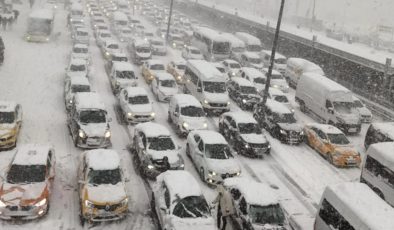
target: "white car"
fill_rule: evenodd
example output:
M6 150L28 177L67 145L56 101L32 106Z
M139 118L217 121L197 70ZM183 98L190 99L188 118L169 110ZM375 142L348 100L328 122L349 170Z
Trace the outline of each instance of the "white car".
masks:
M75 76L82 77L88 77L88 72L89 72L88 68L88 64L86 60L77 58L71 58L70 61L69 65L66 69L66 76L69 77Z
M153 109L152 103L148 96L147 92L144 88L140 87L128 87L121 90L118 96L119 97L120 111L123 118L129 124L141 122L151 121L155 119L155 113Z
M99 47L102 47L106 40L111 39L112 39L112 35L110 31L106 30L99 30L96 37L96 42Z
M75 59L77 58L86 60L89 64L90 62L90 55L88 45L84 44L75 44L72 49L71 55L69 56L73 59Z
M260 57L256 52L245 52L241 54L241 58L240 63L244 66L252 67L258 69L262 69L264 66Z
M90 36L87 28L81 27L83 28L77 28L74 33L72 37L73 39L73 43L76 43L89 44Z
M288 98L284 92L279 89L271 87L270 86L269 91L268 98L278 102L284 105L293 113L295 112L295 110L293 106L291 104ZM264 90L262 90L261 92L260 90L260 94L263 98L264 94Z
M156 38L154 38L150 39L151 49L153 54L156 55L165 56L167 53L167 48L164 39Z
M188 59L204 59L203 55L202 54L198 48L191 46L186 46L182 51L182 57L187 60Z
M166 171L157 177L156 181L152 187L151 211L155 210L156 214L157 214L161 229L182 230L198 230L202 229L207 230L217 230L214 218L212 216L210 208L198 183L194 177L188 171Z
M226 72L230 78L236 75L239 71L241 67L241 65L236 61L231 59L227 59L223 61L222 62L222 63L224 67Z
M206 182L209 184L217 184L222 182L226 178L240 176L241 172L240 166L235 159L226 140L220 133L209 130L194 130L189 133L187 137L186 152L187 156L191 159L199 174L202 181Z
M177 84L175 80L171 74L164 72L159 72L157 73L156 73L151 83L151 86L152 92L156 97L159 101L169 101L171 97L178 93L179 89Z
M360 99L354 96L353 97L354 103L354 107L357 109L360 114L361 117L361 121L365 123L369 123L372 122L372 114L371 112Z
M133 65L127 62L113 62L112 68L110 73L109 76L110 80L111 88L112 89L114 94L118 94L122 88L125 88L131 86L137 86L137 77L135 73Z
M254 84L256 88L259 92L265 89L266 80L266 76L260 71L254 68L250 67L242 67L238 73L237 72L237 76L244 78L248 80Z
M71 107L73 103L73 99L75 94L81 92L89 92L91 91L91 87L89 82L87 78L83 77L75 76L71 76L73 77L67 77L65 81L64 90L64 97L66 109L69 110Z
M270 87L277 88L286 93L289 91L289 86L287 82L280 72L276 71L277 70L272 70L271 78ZM268 70L268 68L265 68L261 71L263 72L265 76L267 76Z
M128 42L132 40L133 38L133 34L131 29L126 27L125 27L121 29L120 30L118 33L118 37L121 42Z
M118 42L112 39L107 39L103 44L102 48L102 52L104 56L107 60L111 59L111 57L113 53L117 53L121 52L121 50L120 46Z

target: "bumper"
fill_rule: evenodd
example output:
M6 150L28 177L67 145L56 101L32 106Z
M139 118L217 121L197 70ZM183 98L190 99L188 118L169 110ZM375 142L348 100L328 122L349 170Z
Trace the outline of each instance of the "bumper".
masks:
M152 121L156 118L150 115L135 115L131 117L129 117L127 118L127 122L130 124L146 122Z
M271 149L271 147L269 144L267 147L257 148L252 147L246 148L245 147L240 150L243 155L245 155L253 157L261 158L265 155L263 154L269 154Z
M280 141L281 141L287 144L292 145L298 145L304 141L304 136L298 134L296 135L286 135L280 134Z
M31 42L49 42L50 40L49 36L32 35L26 35L25 38L26 41Z
M203 107L204 109L214 113L223 113L229 111L230 111L230 109L229 104L225 103L207 103L209 104L203 103Z
M72 42L82 44L87 44L88 45L89 44L89 40L87 39L76 39Z
M7 220L19 219L20 220L31 220L39 218L43 216L47 213L48 209L48 205L45 205L40 207L32 206L27 206L23 208L18 206L7 206L4 208L0 209L0 219Z
M100 148L104 148L112 146L112 142L111 144L110 138L98 137L91 138L93 137L88 137L84 139L78 139L77 146L81 148L90 149Z
M338 167L359 167L361 163L361 158L359 157L353 158L355 157L333 157L333 164Z
M345 133L350 134L356 134L360 133L361 129L361 124L347 124L337 123L335 126L339 128L339 129Z
M361 116L361 122L364 123L371 123L372 121L372 116Z
M13 147L17 144L16 143L17 138L15 134L14 136L13 136L6 138L0 138L0 149L5 149Z
M115 211L110 211L100 210L96 208L90 209L85 210L85 211L83 215L85 219L91 222L96 222L113 221L117 220L122 219L127 216L128 210L127 206L125 206L120 208Z
M229 178L240 176L240 173L228 174L230 173L224 174L217 174L213 175L209 173L208 174L206 180L207 183L210 184L215 185L222 184L224 179Z

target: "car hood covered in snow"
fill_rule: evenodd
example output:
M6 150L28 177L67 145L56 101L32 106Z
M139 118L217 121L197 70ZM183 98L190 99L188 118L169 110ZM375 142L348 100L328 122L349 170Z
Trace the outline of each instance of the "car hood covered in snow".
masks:
M16 128L16 124L14 123L10 123L12 124L0 124L0 137L3 137L1 136L11 134L12 130Z
M160 92L166 96L172 96L178 93L178 88L176 87L164 87L160 86L159 89Z
M208 169L212 170L219 174L228 174L226 173L233 174L239 172L240 172L240 168L234 158L220 160L216 159L211 159L207 158L206 160L208 167Z
M92 123L88 124L80 124L80 128L85 132L88 137L97 137L104 136L105 132L108 128L107 123Z
M217 229L215 225L214 219L212 217L204 218L180 218L173 216L171 218L171 222L173 229L180 230L213 230Z
M152 104L148 103L150 104L144 104L136 105L128 104L127 106L130 112L134 113L143 114L147 114L152 112L153 111Z
M289 131L293 131L300 132L302 131L302 126L300 124L294 123L278 123L278 125L281 129Z
M180 116L180 120L182 125L184 122L188 124L188 129L190 130L207 129L207 126L204 124L207 124L207 119L204 117L196 117Z
M114 185L110 184L104 184L95 186L91 185L87 185L86 188L88 199L91 201L99 203L117 203L121 201L127 197L124 184L121 182L118 183Z
M2 189L1 194L2 192L1 199L6 205L24 205L24 203L31 204L31 200L35 200L33 202L34 204L36 200L41 197L44 192L47 188L47 184L45 182L41 182L39 183L25 184L21 185L17 184L4 183Z
M248 143L259 144L266 143L267 141L265 137L263 136L265 135L259 134L241 134L242 139Z
M208 102L219 103L225 103L229 102L229 98L227 93L211 93L204 91L204 94L205 98Z
M175 150L160 151L156 151L148 148L147 153L151 156L152 160L162 160L165 156L168 157L168 162L172 165L177 163L180 162L180 158L177 150L173 149Z

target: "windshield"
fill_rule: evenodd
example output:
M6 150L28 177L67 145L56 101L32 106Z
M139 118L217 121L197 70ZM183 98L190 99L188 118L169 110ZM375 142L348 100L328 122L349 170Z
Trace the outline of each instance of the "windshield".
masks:
M107 46L107 48L112 49L119 49L119 45L117 44L111 44Z
M132 104L136 105L141 104L148 104L149 102L149 100L147 96L146 95L143 95L139 96L129 97L129 103Z
M151 41L152 46L153 45L162 46L165 44L163 42L159 41Z
M248 45L247 50L253 52L260 52L262 49L263 48L259 45Z
M176 84L174 80L161 80L160 83L161 86L164 87L171 88L175 88L176 86Z
M106 112L102 110L84 110L86 111L81 111L79 115L79 120L83 123L105 123L106 121Z
M216 67L216 69L218 69L221 73L225 73L225 69L222 67Z
M85 92L90 92L90 86L88 85L72 85L72 93Z
M193 49L192 49L189 51L193 54L201 54L199 50Z
M80 36L88 36L88 32L82 31L77 31L77 35Z
M136 52L141 53L149 53L152 51L148 48L144 47L137 47L136 50Z
M230 51L230 43L228 42L213 42L213 53L216 54L228 54Z
M179 70L185 70L186 66L187 65L180 64L175 67Z
M274 113L274 121L277 123L296 123L296 119L295 119L293 114L291 113L280 114Z
M249 58L249 62L255 64L261 64L261 60L258 58Z
M127 57L123 57L117 56L112 55L111 59L113 60L111 61L126 62L128 61Z
M282 209L279 204L273 204L275 205L264 206L250 205L250 215L251 221L252 223L261 224L280 225L284 225L285 221L285 216Z
M110 184L114 185L120 182L121 182L121 173L119 168L111 170L90 170L88 174L88 183L90 184L97 185L106 184Z
M204 87L204 91L211 93L225 93L226 91L226 87L224 82L203 82Z
M271 79L283 79L282 75L278 74L272 74L271 77Z
M352 112L352 110L354 103L346 102L333 102L334 107L335 111L336 111L341 114L351 114Z
M284 95L278 95L274 97L274 100L279 102L282 103L288 103L289 102L286 96Z
M85 65L71 65L70 67L70 71L77 72L84 71L86 70Z
M262 132L258 124L256 123L239 123L238 125L240 133L243 134L253 134L251 133L261 134Z
M232 50L233 52L242 53L246 50L245 49L244 47L233 47Z
M346 136L344 134L340 133L336 134L331 134L329 133L327 134L328 138L332 144L342 145L346 145L350 143Z
M204 197L202 196L192 196L181 199L175 206L173 212L174 215L181 218L197 218L206 217L210 216L210 210L208 205Z
M107 33L103 33L99 36L103 38L107 38L111 37L111 34Z
M131 34L133 32L130 30L123 30L122 33L125 34Z
M354 100L354 107L357 108L363 108L364 107L362 103L360 103L362 102L358 100Z
M53 25L53 21L51 20L34 18L30 18L28 22L28 33L31 34L43 34L48 35L51 33Z
M15 113L13 112L0 112L0 123L13 123L15 120Z
M275 59L275 63L278 64L286 64L287 62L288 61L284 58L277 58L279 59Z
M148 138L149 145L148 146L149 149L159 151L173 150L175 149L175 145L171 137L165 136L161 137L154 137Z
M242 67L237 63L230 63L229 66L230 64L230 68L234 69L238 69Z
M73 51L75 53L88 53L88 49L86 48L74 48Z
M207 157L207 158L216 159L228 159L234 156L232 156L229 148L228 145L224 144L206 144L205 147L205 153Z
M6 179L8 183L14 184L18 184L35 183L42 182L45 180L46 170L46 166L44 165L17 165L13 164L10 168Z
M116 76L117 78L126 79L135 79L135 76L133 71L116 71Z
M240 89L241 93L246 94L257 94L257 91L255 87L249 86L241 86Z
M204 117L205 115L205 114L202 108L191 106L181 107L181 115L191 117Z
M257 84L265 84L266 83L266 79L264 78L257 77L259 78L255 78L253 82Z
M165 70L165 69L164 65L160 64L152 64L154 65L150 65L150 69L153 70Z

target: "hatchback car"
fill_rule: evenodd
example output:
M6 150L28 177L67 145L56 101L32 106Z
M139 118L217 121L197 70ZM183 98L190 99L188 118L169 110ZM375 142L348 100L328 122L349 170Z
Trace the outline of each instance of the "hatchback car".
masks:
M73 58L69 60L71 61L66 69L66 77L70 77L74 76L81 77L88 77L89 70L87 61L84 59L77 58Z
M114 94L117 95L123 87L124 88L131 86L137 86L137 77L135 73L133 65L127 62L113 62L112 68L109 75L110 82L111 88Z
M191 46L186 46L182 51L182 57L187 60L190 59L204 59L204 58L202 54L198 48Z
M72 49L71 55L71 59L83 59L87 61L89 65L90 61L90 55L88 45L84 44L75 44Z
M91 91L91 87L88 79L77 76L73 76L71 77L67 77L65 81L64 90L64 97L66 109L69 110L71 109L73 102L73 98L76 93L85 92L89 92Z
M254 68L250 67L242 67L238 73L237 72L237 76L248 80L254 84L256 88L259 92L265 89L266 80L266 76L260 71Z
M151 47L152 52L154 55L165 56L167 53L167 49L166 44L164 39L158 38L152 38L149 40L152 48Z
M119 93L119 98L120 110L123 120L129 124L143 122L151 121L155 119L155 114L153 110L152 102L149 98L147 91L141 87L128 87L124 89Z
M234 101L239 105L241 109L250 110L254 108L255 104L259 102L261 98L257 91L257 90L253 84L249 81L245 79L238 77L233 77L227 84L227 89L229 93L230 98Z
M121 51L121 49L119 43L112 39L107 39L103 44L102 48L101 46L102 53L105 59L110 60L113 53L117 53Z
M148 60L143 64L142 69L142 75L147 83L150 84L156 75L156 73L163 72L165 72L165 67L164 63L160 60L156 59L151 59L153 60Z
M155 76L151 83L151 87L153 95L155 95L157 100L160 101L164 101L168 102L172 96L173 96L178 93L179 89L177 84L174 78L169 73L163 72L157 72Z
M236 75L239 71L241 67L241 65L236 61L231 59L227 59L223 61L222 62L222 63L224 67L227 74L230 78L236 76Z
M22 109L21 105L14 102L6 101L0 101L0 149L6 149L15 147L17 143L17 139L22 125Z
M272 70L271 78L270 87L277 88L286 93L289 91L289 86L287 82L280 72L276 70ZM268 72L268 68L261 69L265 76L267 76Z
M240 63L242 66L246 66L251 67L258 69L262 69L264 66L260 57L256 52L245 52L241 54L240 59L241 57Z
M183 84L183 77L186 67L186 61L182 60L178 60L176 61L171 61L167 66L167 72L171 74L174 78L176 80L177 84Z

